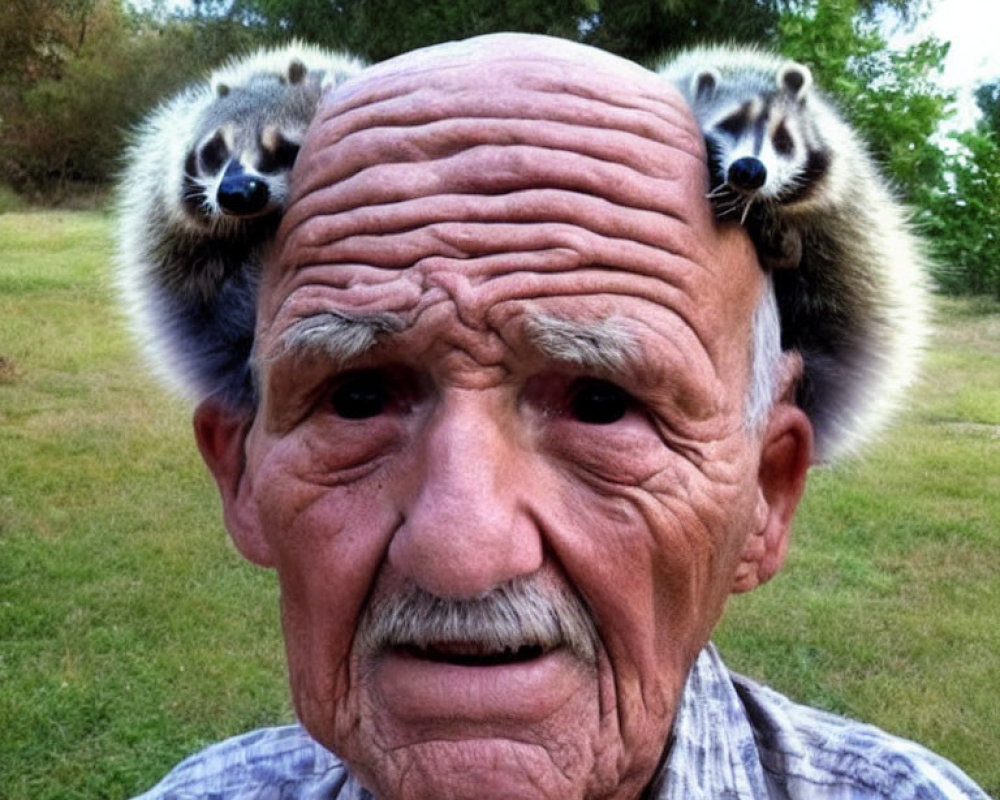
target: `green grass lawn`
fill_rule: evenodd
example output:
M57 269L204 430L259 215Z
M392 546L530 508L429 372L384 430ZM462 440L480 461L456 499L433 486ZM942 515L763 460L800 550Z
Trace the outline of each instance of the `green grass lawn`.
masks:
M109 277L108 219L99 213L0 213L0 799L123 798L148 787L183 756L217 738L290 718L272 575L243 563L223 534L215 491L194 449L187 409L150 382L134 354L114 307ZM942 300L940 334L933 343L925 376L900 423L860 461L815 471L799 520L789 564L774 583L733 601L717 640L729 664L801 700L864 719L926 744L959 763L992 794L1000 794L1000 698L1000 305Z

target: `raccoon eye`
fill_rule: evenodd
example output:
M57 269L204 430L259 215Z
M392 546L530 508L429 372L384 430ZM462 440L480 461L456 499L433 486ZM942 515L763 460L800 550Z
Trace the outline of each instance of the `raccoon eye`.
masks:
M783 121L775 131L772 140L775 151L782 155L790 155L794 148L794 143L786 126Z
M736 137L748 127L750 118L748 109L744 108L723 119L717 126L718 129L732 136Z
M279 135L273 147L265 149L262 154L259 168L262 173L273 173L290 170L293 165L301 145L290 141Z
M199 163L202 174L210 174L217 173L222 167L229 156L229 152L221 133L216 133L201 149L199 155Z

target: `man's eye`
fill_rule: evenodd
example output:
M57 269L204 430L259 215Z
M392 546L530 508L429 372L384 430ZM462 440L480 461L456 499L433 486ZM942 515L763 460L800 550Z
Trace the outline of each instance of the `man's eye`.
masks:
M389 391L384 374L372 371L355 373L341 380L332 392L331 403L336 414L345 419L364 419L373 417L383 413L389 400Z
M571 391L570 409L574 419L584 423L602 425L614 423L623 418L631 406L631 396L615 384L602 380L590 378L582 378L575 382Z

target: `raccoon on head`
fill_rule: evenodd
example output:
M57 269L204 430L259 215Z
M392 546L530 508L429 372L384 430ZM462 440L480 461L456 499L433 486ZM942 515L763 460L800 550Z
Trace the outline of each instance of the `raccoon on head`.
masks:
M763 268L771 270L781 318L783 348L800 350L806 369L797 399L813 420L819 456L823 460L851 450L884 424L913 377L928 327L927 272L922 246L910 229L906 212L893 196L858 136L816 88L807 66L755 48L719 46L690 50L663 64L658 70L687 100L706 140L712 183L707 192L718 218L743 223L754 242Z
M249 366L255 321L256 291L262 258L276 230L287 200L287 181L301 141L325 87L339 83L363 67L357 59L294 42L285 48L263 50L220 67L206 80L187 88L152 113L139 127L125 158L126 165L120 179L117 228L117 279L126 311L154 370L179 392L200 400L212 394L237 408L254 403Z
M809 213L811 202L823 202L830 168L830 147L817 123L813 107L821 102L814 92L811 70L801 63L779 59L752 48L712 48L695 50L683 55L661 70L680 90L693 109L705 136L714 183L709 196L720 219L738 219L754 232L762 260L771 268L789 268L797 266L802 257L801 241L794 228L778 224L792 214Z

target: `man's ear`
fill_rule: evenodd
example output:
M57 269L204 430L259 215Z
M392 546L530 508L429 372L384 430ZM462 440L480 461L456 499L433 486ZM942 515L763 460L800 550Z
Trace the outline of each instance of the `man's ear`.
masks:
M252 502L251 482L246 470L245 445L248 432L253 421L253 414L233 411L209 399L200 403L194 411L193 424L196 441L203 459L216 482L222 502L224 522L236 546L247 559L259 565L269 567L274 565L273 553L261 529Z
M795 380L786 380L782 396L773 408L762 440L761 457L758 472L758 506L753 529L747 539L740 564L734 577L732 591L736 593L749 591L766 582L778 572L784 564L795 510L804 492L808 470L813 461L813 441L812 426L805 412L794 403Z

